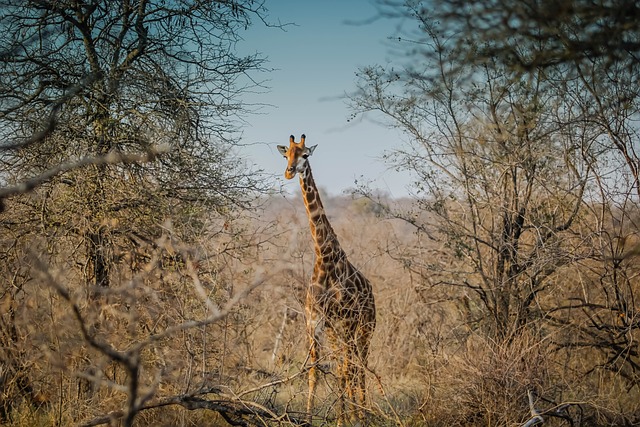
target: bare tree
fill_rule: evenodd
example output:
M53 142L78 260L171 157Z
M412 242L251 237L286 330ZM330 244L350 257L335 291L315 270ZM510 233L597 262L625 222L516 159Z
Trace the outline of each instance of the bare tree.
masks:
M387 157L394 165L415 172L415 211L402 213L388 207L387 213L403 218L439 245L426 256L410 251L395 255L424 280L423 294L456 300L467 317L467 328L504 347L523 332L539 334L540 345L552 336L553 348L583 377L570 379L575 396L605 370L612 395L620 385L634 391L638 384L638 356L633 344L638 334L635 298L638 288L633 265L637 238L638 168L637 146L638 80L638 26L630 24L639 8L628 2L612 5L572 2L555 5L544 2L442 2L435 5L414 1L398 3L384 2L382 13L409 18L413 29L399 36L399 47L409 54L390 67L362 68L352 102L356 113L378 112L407 135L408 144ZM633 402L617 407L626 423L633 418ZM602 392L600 404L607 406L607 392ZM521 402L526 401L525 389L518 389Z
M109 287L118 287L148 264L157 239L166 231L168 218L175 238L190 243L206 233L219 232L209 219L227 216L235 209L247 206L261 186L257 174L232 152L239 124L246 110L241 97L245 91L260 84L253 73L263 71L263 58L257 54L239 56L237 46L243 30L257 21L268 26L263 2L236 0L228 1L100 0L96 1L2 0L0 20L0 185L1 212L0 223L0 255L4 280L0 295L4 310L1 324L2 362L11 368L9 382L23 384L14 389L18 395L32 395L34 373L28 363L37 359L35 350L31 358L21 357L35 348L22 318L29 312L42 322L43 311L30 311L29 305L43 296L33 285L36 268L26 255L30 251L43 258L51 269L65 272L65 280L72 293L84 292L92 299L107 298ZM102 327L95 317L86 327ZM92 314L108 308L97 303Z
M467 63L492 67L499 64L516 78L527 76L533 78L542 71L561 86L571 86L571 97L575 100L581 99L582 119L590 121L608 136L605 143L625 160L626 166L638 184L637 126L633 117L638 113L638 77L640 73L640 31L636 25L640 12L637 2L629 0L607 3L584 0L565 1L561 4L545 1L514 1L510 0L472 1L447 0L434 5L419 0L401 1L379 1L381 13L387 16L402 16L418 22L418 31L403 35L402 40L419 45L424 42L424 33L432 33L449 44L448 67L451 73L464 72ZM440 54L437 49L419 49L412 49L434 61Z
M446 0L433 4L420 0L378 0L378 4L383 15L409 17L428 16L430 21L440 23L439 32L458 46L455 61L460 67L465 63L485 63L500 62L518 73L535 72L540 69L564 64L572 66L585 60L592 61L601 59L610 65L616 64L629 65L638 63L640 48L640 34L636 23L640 17L640 8L634 0L622 0L610 3L587 0L574 0L557 3L551 1L475 0L470 1ZM476 50L467 49L468 41L480 47Z
M73 232L84 242L86 277L96 286L107 286L119 236L152 228L162 216L198 209L213 209L246 202L246 191L258 186L228 150L232 132L243 109L239 96L245 88L249 71L261 69L262 59L258 56L237 56L234 49L241 30L266 13L261 4L252 2L214 2L108 1L94 2L2 1L3 14L0 24L4 47L0 86L0 105L4 139L2 173L4 183L19 183L30 177L50 175L45 184L26 204L39 205L48 220L40 223L43 232L50 230ZM98 161L80 171L72 170L50 173L58 164L116 153L146 153L160 145L171 149L159 161L145 164L137 162L114 164ZM142 212L153 213L155 220L141 218ZM65 212L76 217L69 222ZM106 224L115 222L121 225L114 227Z
M591 136L581 146L581 157L591 166L594 183L584 198L584 207L595 220L588 231L580 226L580 233L595 236L589 243L594 249L591 263L579 269L580 281L591 284L589 293L572 289L573 303L565 305L553 317L563 325L571 324L576 328L567 343L573 348L587 348L601 354L602 359L597 365L617 373L632 387L638 387L639 357L632 344L638 333L638 312L634 302L638 287L633 267L638 230L637 215L640 191L638 142L640 138L640 129L637 118L640 111L640 29L636 24L640 15L640 6L632 0L607 3L580 0L554 4L550 2L517 2L508 0L463 2L451 0L427 12L421 2L411 4L415 13L440 21L440 33L451 35L458 66L469 63L503 67L518 78L523 76L530 79L543 72L556 95L563 97L564 110L557 120L562 129L581 127L589 129ZM470 39L474 48L468 49Z
M554 105L557 100L545 87L544 75L533 81L511 81L501 68L477 67L472 85L459 84L461 77L447 73L448 58L443 57L427 71L443 77L439 82L415 71L406 73L370 68L363 71L360 90L353 100L355 108L380 111L410 136L409 149L396 152L393 160L417 174L415 193L420 207L434 215L434 222L418 226L430 231L445 242L449 250L448 259L437 271L436 283L469 289L477 295L489 316L491 335L507 337L537 316L534 312L539 292L548 292L549 279L559 267L573 261L574 254L561 237L570 230L578 215L591 166L578 155L590 136L577 129L560 129L556 117L562 107ZM446 48L437 37L432 40L442 53Z

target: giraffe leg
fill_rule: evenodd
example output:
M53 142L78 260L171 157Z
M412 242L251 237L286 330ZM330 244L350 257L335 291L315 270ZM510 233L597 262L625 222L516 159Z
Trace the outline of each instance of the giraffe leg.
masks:
M353 363L351 359L351 353L349 350L345 356L345 363L344 372L345 378L344 383L343 394L346 400L346 408L342 411L346 411L345 418L351 423L353 419L354 404L353 397Z
M307 291L305 303L305 313L307 333L309 340L309 352L308 361L309 365L308 378L307 420L311 426L314 408L314 403L316 392L318 364L320 355L319 336L323 329L324 316L317 310L318 296L320 291L318 287L312 283Z
M308 373L308 388L307 411L307 417L310 425L312 421L316 385L317 383L317 365L319 358L319 346L315 323L310 319L308 323L308 331L310 340L309 355L309 359L310 367Z
M359 421L362 424L364 417L363 413L364 401L364 386L363 382L364 378L364 373L359 359L357 356L357 350L353 347L349 359L348 382L347 391L349 400L350 410L349 418L356 426Z
M349 370L348 362L348 358L346 355L342 354L338 361L337 372L338 379L339 383L338 392L339 394L337 404L337 419L336 426L340 427L344 425L345 417L345 398L348 397L348 368Z
M366 402L365 374L365 368L358 364L356 367L355 379L355 386L357 397L356 406L357 404L357 417L360 423L364 425L365 418L364 413L364 409Z
M356 341L358 344L354 350L354 361L355 365L354 380L354 385L357 398L356 404L357 406L357 415L358 419L362 425L365 425L365 413L364 409L366 405L366 381L365 377L366 373L370 339L372 332L364 328L359 330L359 335Z
M336 427L343 427L345 420L345 400L348 383L348 353L343 339L340 334L335 329L336 324L329 324L325 331L332 351L332 358L335 362L335 374L338 383L337 386L336 415Z

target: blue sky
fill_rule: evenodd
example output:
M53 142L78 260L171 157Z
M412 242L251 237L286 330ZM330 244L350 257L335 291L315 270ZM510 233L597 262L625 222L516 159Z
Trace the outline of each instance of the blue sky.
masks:
M243 128L243 155L267 173L277 175L277 186L284 185L285 191L296 194L299 190L298 180L286 181L283 177L285 161L276 149L275 144L287 145L289 134L294 134L297 141L302 133L307 134L307 145L318 144L311 161L317 185L332 194L339 194L355 186L354 181L370 181L373 186L398 197L408 194L405 187L411 182L409 176L390 169L381 159L383 152L401 144L401 134L374 122L374 118L347 122L350 112L343 96L355 88L355 74L358 67L376 64L386 65L394 59L388 38L395 33L398 22L386 19L370 20L377 15L376 7L368 0L330 0L326 1L304 0L279 0L268 2L270 20L290 24L284 30L269 28L257 22L243 34L244 42L238 47L245 53L261 52L268 60L267 66L276 70L255 77L266 79L269 89L263 93L244 97L245 102L270 105L261 108L258 114L249 115Z

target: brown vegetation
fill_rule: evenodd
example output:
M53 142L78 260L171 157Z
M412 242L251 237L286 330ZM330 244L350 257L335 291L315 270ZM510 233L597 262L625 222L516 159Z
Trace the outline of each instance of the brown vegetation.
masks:
M165 235L143 251L146 258L134 274L123 276L94 300L89 299L83 283L69 277L36 252L37 238L28 249L11 248L17 262L34 276L20 286L15 273L2 273L15 284L3 295L3 359L15 362L4 374L3 408L10 425L96 425L123 419L136 413L136 425L226 425L226 421L262 425L294 424L303 416L306 390L306 340L303 313L304 291L312 264L312 250L302 203L291 197L274 196L266 201L262 216L212 224L220 231L212 238L188 246L174 239L167 224ZM447 264L447 258L440 244L420 236L406 220L382 218L368 199L328 198L327 209L346 250L371 279L377 297L378 321L369 364L370 401L368 408L373 425L499 425L524 424L531 416L528 394L533 392L535 407L550 423L582 425L632 424L639 411L637 389L621 355L614 359L608 338L627 321L616 312L603 284L604 270L592 263L560 270L556 276L561 290L538 301L539 307L554 307L548 314L508 340L492 338L483 332L480 301L463 288L444 288L418 266L421 260ZM323 370L317 419L331 420L337 384L330 370ZM625 261L625 275L634 275L632 257ZM632 342L627 349L630 364L637 360ZM397 208L410 206L408 201L389 201ZM626 291L638 290L632 279Z
M95 425L151 426L304 425L308 363L303 304L314 255L302 201L296 196L266 194L257 174L232 156L234 116L243 112L234 78L262 66L260 56L236 57L237 30L264 16L263 4L247 0L217 2L149 0L110 2L0 0L8 12L0 16L0 117L5 144L0 147L0 421L8 426ZM403 69L363 68L352 100L355 114L377 111L407 135L407 143L388 156L389 163L414 173L413 198L396 201L359 187L352 197L324 197L325 207L343 248L374 286L378 324L369 355L367 421L374 426L529 426L628 426L640 424L640 356L638 151L639 71L637 28L608 7L592 12L581 4L557 10L555 26L544 25L549 15L536 4L500 0L488 16L497 31L474 32L487 23L474 17L488 3L449 1L433 15L421 2L387 3L417 24L409 63ZM321 372L313 425L331 425L340 391L328 357L323 357L317 367ZM532 32L513 33L501 11L516 20L529 15ZM197 41L196 58L174 53ZM603 42L600 26L619 30ZM630 16L637 16L637 5L625 2ZM591 38L578 37L587 28Z

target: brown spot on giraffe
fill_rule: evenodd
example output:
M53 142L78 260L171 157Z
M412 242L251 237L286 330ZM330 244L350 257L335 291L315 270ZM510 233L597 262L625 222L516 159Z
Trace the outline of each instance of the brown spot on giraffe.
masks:
M288 162L284 177L291 179L298 173L303 197L315 246L315 261L313 273L306 295L305 306L307 330L310 339L309 358L309 393L307 403L307 414L311 423L317 376L317 364L319 360L319 335L323 327L332 350L332 355L336 362L340 393L336 425L341 426L347 420L365 421L363 409L366 399L365 372L371 338L375 328L376 320L375 302L371 285L365 276L349 262L326 215L308 160L317 146L306 147L304 134L298 144L291 135L289 147L280 145L278 149ZM345 399L349 406L349 411L345 413Z

